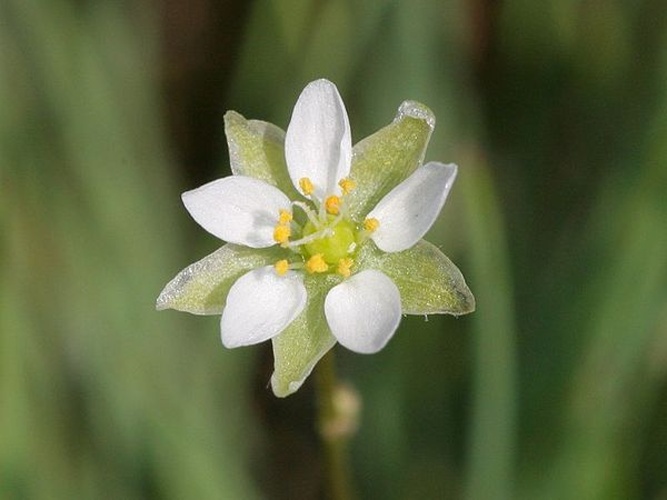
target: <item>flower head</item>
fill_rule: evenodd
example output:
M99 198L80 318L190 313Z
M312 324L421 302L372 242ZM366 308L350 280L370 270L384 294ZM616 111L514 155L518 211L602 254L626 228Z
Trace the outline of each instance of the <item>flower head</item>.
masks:
M272 384L275 395L284 396L298 389L319 359L337 342L358 353L373 353L383 348L397 329L402 314L465 313L474 309L474 299L457 268L435 247L421 240L439 214L457 174L457 165L432 162L422 165L423 154L435 122L428 108L413 102L404 102L393 123L353 147L346 108L334 84L324 79L309 83L297 100L286 133L266 122L250 121L231 111L225 118L233 174L182 194L186 209L203 228L228 243L221 249L182 271L165 287L157 302L158 309L171 308L197 313L221 313L221 337L225 347L237 347L273 339L275 362Z

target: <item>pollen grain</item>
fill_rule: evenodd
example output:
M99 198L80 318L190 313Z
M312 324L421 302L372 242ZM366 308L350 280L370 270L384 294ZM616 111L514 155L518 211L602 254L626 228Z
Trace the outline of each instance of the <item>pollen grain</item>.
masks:
M291 212L287 210L283 209L280 209L279 214L279 224L282 225L286 225L290 222L292 221L293 217Z
M314 192L314 186L310 179L306 177L302 177L304 178L299 179L299 186L304 195L309 196Z
M372 233L372 232L376 231L380 224L378 220L375 218L369 218L364 221L363 225L365 230Z
M342 191L343 195L347 195L348 194L356 187L356 183L352 180L348 178L343 178L338 183Z
M334 195L330 195L332 196L327 197L325 201L325 208L327 213L331 215L338 215L340 211L341 201L340 197Z
M353 259L349 258L341 258L338 264L337 271L342 277L348 278L351 274L351 268L354 264Z
M274 227L273 237L276 242L282 245L287 243L291 234L291 230L289 225L285 224L279 224Z
M281 276L285 275L289 269L289 263L287 260L283 259L276 262L274 265L275 270L278 275Z
M323 273L328 271L328 267L327 263L323 260L323 254L319 253L314 255L309 258L305 265L307 271L312 274L315 273Z

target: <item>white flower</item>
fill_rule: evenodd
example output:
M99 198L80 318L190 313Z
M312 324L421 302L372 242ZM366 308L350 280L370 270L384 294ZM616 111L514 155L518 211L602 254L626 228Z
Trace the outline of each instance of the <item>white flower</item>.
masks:
M435 162L419 165L434 122L429 110L413 102L404 103L394 124L352 148L347 111L334 83L321 79L308 84L296 102L284 139L284 160L275 153L283 144L283 132L264 122L245 122L240 115L227 114L233 176L220 179L181 195L190 215L208 232L229 243L217 252L186 269L167 285L158 299L158 310L170 307L197 313L221 313L221 338L226 347L238 347L273 339L277 371L292 371L277 382L275 372L272 381L276 395L287 395L298 388L321 356L336 342L357 353L374 353L383 348L397 330L402 313L464 313L474 309L474 300L457 268L438 250L421 240L439 214L456 176L458 167ZM207 303L217 304L225 297L222 312ZM282 172L286 166L289 179Z
M305 306L307 294L303 279L305 272L321 272L316 266L323 260L326 266L323 273L343 265L339 272L344 277L353 264L356 247L368 236L382 251L397 252L412 247L430 228L444 203L456 175L456 166L432 162L423 166L385 196L368 215L365 226L375 230L357 229L357 221L351 221L345 214L345 196L355 180L349 178L352 154L351 135L346 109L334 84L326 80L317 80L307 85L298 99L285 137L285 154L289 175L294 186L310 203L300 200L291 200L277 188L263 181L243 176L233 176L220 179L183 194L183 202L194 219L206 230L225 241L254 248L263 248L281 243L295 252L296 262L283 271L267 266L248 272L231 287L221 319L221 337L226 348L258 343L276 336L300 314ZM354 273L350 275L327 294L324 309L328 324L335 339L347 348L360 353L373 353L383 348L397 328L401 317L400 293L393 281L377 269ZM295 223L291 212L296 209L302 209L309 219L298 240L284 239L278 234L283 227L291 236Z

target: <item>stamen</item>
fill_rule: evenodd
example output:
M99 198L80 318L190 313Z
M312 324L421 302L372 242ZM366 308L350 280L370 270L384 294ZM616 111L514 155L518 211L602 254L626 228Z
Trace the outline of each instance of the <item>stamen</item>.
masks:
M299 186L301 190L305 196L310 196L314 191L314 186L310 179L306 177L304 177L299 180Z
M347 195L348 194L356 187L356 183L352 180L348 178L344 178L339 181L338 185L339 185L342 191L343 195Z
M342 212L338 214L334 219L329 222L329 226L333 227L337 225L344 218L345 214L345 210L340 210ZM345 209L345 205L343 204L340 208Z
M380 224L378 220L375 218L369 218L364 221L363 225L364 229L370 233L376 231Z
M338 274L339 274L346 278L351 275L351 268L354 263L353 259L349 258L344 258L339 261L337 269Z
M324 204L325 206L326 212L332 215L338 215L340 211L341 204L341 200L337 195L332 195L327 197Z
M304 237L300 239L289 242L288 247L295 247L310 243L316 240L330 236L333 232L331 228L326 227L321 230Z
M305 266L307 271L312 274L313 273L322 273L328 271L328 266L323 258L323 254L319 253L314 255L307 261Z
M279 224L274 227L273 237L276 242L282 245L288 243L289 238L291 234L291 230L289 225L283 224Z
M293 217L291 212L287 210L283 209L280 209L279 214L279 224L282 225L286 225L290 222L292 221Z
M305 203L296 201L293 201L292 204L302 209L307 216L310 222L315 226L319 226L320 222L317 217L316 213Z
M287 260L283 259L276 262L274 265L275 270L278 275L281 276L285 275L289 269L289 263Z

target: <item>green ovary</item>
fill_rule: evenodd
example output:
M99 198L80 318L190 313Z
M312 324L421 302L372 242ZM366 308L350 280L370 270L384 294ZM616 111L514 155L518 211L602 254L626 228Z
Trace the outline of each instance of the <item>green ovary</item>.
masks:
M329 264L336 264L342 259L350 256L356 244L356 228L354 224L347 220L341 220L335 225L329 228L334 232L329 236L317 239L302 246L302 250L307 258L316 254L321 254L325 262ZM304 226L303 236L305 237L322 230L310 222ZM330 216L330 221L334 218Z

